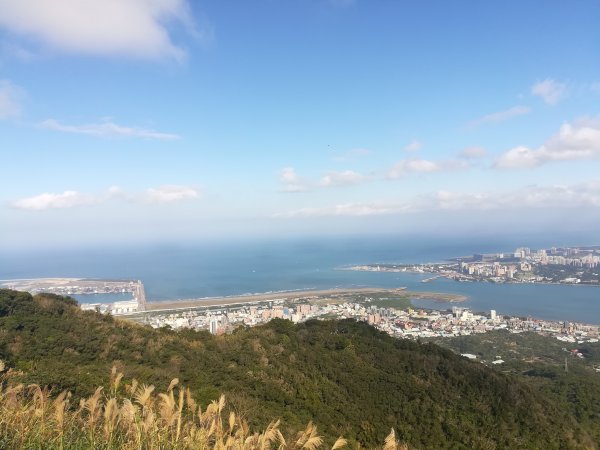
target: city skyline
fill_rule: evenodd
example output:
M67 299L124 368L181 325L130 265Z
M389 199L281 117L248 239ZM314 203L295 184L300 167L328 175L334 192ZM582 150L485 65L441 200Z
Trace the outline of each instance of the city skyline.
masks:
M182 0L89 2L0 0L0 152L4 168L0 196L0 245L21 247L91 242L142 242L181 239L201 240L237 236L277 236L358 233L464 233L513 231L593 236L600 216L600 61L597 54L599 3L591 2L555 2L539 7L539 2L418 2L369 2L358 0L317 0L231 4L207 1L199 4Z

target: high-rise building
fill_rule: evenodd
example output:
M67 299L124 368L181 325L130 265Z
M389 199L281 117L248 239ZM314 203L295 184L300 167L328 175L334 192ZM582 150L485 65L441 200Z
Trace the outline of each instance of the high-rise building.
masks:
M218 328L218 319L214 318L211 318L209 324L209 330L211 334L217 334Z

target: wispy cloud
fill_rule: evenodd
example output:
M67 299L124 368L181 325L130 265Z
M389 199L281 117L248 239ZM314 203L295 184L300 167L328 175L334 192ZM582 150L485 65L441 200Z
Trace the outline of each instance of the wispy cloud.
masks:
M169 59L182 60L186 54L185 50L174 42L170 29L174 26L199 39L212 39L212 29L209 24L197 25L194 21L187 0L131 0L127 1L111 0L98 1L94 0L2 0L0 10L0 27L10 30L15 35L34 39L44 47L67 53L99 55L119 55L147 59Z
M364 148L354 148L343 152L334 154L332 158L334 161L343 162L355 160L361 158L366 157L372 154L371 150Z
M39 127L45 129L54 131L88 135L98 137L130 137L160 140L176 140L181 138L176 134L160 132L153 130L116 124L110 121L106 121L98 123L79 125L69 125L63 124L56 120L52 119L48 119L40 123Z
M31 62L39 58L39 56L33 52L16 43L4 41L0 43L0 59L14 59L18 61L26 63Z
M112 186L103 193L99 194L87 194L72 190L68 190L61 193L45 193L30 197L19 199L13 202L11 206L17 209L32 210L36 211L54 209L64 209L96 205L102 204L112 200L121 200L134 203L159 204L172 203L187 200L191 200L199 198L200 194L198 190L189 186L175 185L165 185L155 188L150 188L141 193L129 193L116 186Z
M483 158L483 157L487 156L487 152L485 148L477 146L472 146L474 147L468 147L462 150L458 155L460 158L471 159Z
M371 216L391 214L398 212L398 207L393 205L388 205L373 203L371 204L347 203L330 206L329 207L317 208L303 208L283 213L276 213L273 218L301 218L316 217L339 216L347 216L354 217Z
M600 207L600 180L595 180L591 182L571 185L558 185L544 186L534 185L507 192L477 193L471 193L444 191L438 192L432 203L431 207L449 210L487 210L529 208L561 208Z
M340 171L329 171L317 181L299 176L294 168L288 167L280 171L279 179L282 186L280 191L291 193L304 192L321 188L330 188L335 187L357 185L369 181L370 177L361 174L352 170Z
M286 212L275 214L275 218L298 218L347 216L351 217L406 214L425 212L456 211L475 211L562 208L566 209L581 208L600 208L600 179L584 183L569 185L562 185L542 186L534 185L508 191L486 192L462 192L446 190L441 190L430 194L420 195L408 201L398 202L347 203L318 208L303 208Z
M585 118L571 123L566 123L562 125L558 133L541 146L535 149L524 146L519 146L509 150L503 154L496 160L494 167L500 169L519 169L536 167L550 162L600 159L600 118Z
M411 142L404 147L404 150L408 152L414 152L418 151L423 147L423 143L417 139L413 139Z
M195 189L187 186L177 185L164 185L157 188L151 188L147 190L144 196L144 200L151 203L170 203L185 200L197 199L199 196L199 192Z
M346 186L350 185L354 185L363 183L368 180L368 177L354 171L348 170L346 171L340 171L342 172L333 171L329 172L320 179L318 185L324 187Z
M281 170L279 176L280 182L282 185L281 191L286 192L293 193L298 192L303 192L309 190L309 183L304 179L298 175L294 168L286 167Z
M529 114L532 111L529 107L521 105L517 105L506 110L494 112L483 116L477 119L471 121L467 123L467 128L475 128L482 125L502 122L518 116Z
M24 95L24 90L20 87L7 80L0 80L0 119L5 119L20 116L22 109L21 100Z
M423 159L405 159L396 163L388 173L388 178L393 179L400 178L412 173L429 173L441 171L442 169L441 165L437 162Z
M445 171L451 171L465 169L469 167L468 161L454 159L452 160L437 161L413 158L415 159L406 159L398 161L387 173L387 179L397 179L405 177L411 174L428 174Z
M532 95L540 97L547 104L552 105L556 104L567 96L567 85L564 83L558 82L550 78L544 80L536 83L532 86L531 91Z
M98 198L80 193L80 192L68 190L58 194L50 193L44 193L36 196L20 199L12 203L12 207L19 209L37 210L56 209L60 209L91 205L99 202Z

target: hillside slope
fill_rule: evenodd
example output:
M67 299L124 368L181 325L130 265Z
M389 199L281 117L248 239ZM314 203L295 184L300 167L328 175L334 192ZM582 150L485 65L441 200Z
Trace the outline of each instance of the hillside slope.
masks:
M416 448L488 449L497 448L596 448L574 418L515 378L498 373L433 344L422 344L392 338L365 324L352 321L311 321L297 325L277 319L264 326L238 330L230 335L216 337L204 332L155 330L91 312L81 312L70 299L47 295L33 296L3 289L0 293L0 356L8 367L21 371L23 382L53 385L56 390L69 389L77 396L89 396L97 385L107 384L107 376L113 363L129 378L153 384L163 391L175 376L205 404L224 393L235 410L253 426L264 428L273 418L281 418L285 427L298 430L312 419L331 443L340 435L366 446L381 444L392 427L396 429L398 438Z
M600 342L574 342L570 343L558 340L553 336L547 336L531 332L513 333L503 330L479 334L434 340L439 345L451 349L459 353L469 353L477 355L479 361L498 371L514 374L521 381L529 385L546 397L554 399L565 411L569 411L586 429L596 442L600 442L600 374L596 370L600 362ZM500 355L504 361L504 364L495 365L490 363ZM572 350L579 352L583 357L578 357Z

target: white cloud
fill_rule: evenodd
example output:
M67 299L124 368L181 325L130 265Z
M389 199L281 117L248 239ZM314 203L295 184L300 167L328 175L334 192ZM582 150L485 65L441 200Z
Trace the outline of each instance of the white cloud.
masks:
M77 191L68 190L58 194L52 193L44 193L36 196L20 199L12 202L12 207L17 209L34 210L63 209L102 204L112 200L122 200L135 203L170 203L184 200L195 199L199 197L199 192L195 189L190 187L177 185L164 185L157 188L149 188L143 194L137 193L129 194L117 186L111 186L105 193L96 195L84 194Z
M19 116L22 110L21 99L24 94L24 90L18 86L15 85L8 80L0 80L0 119L5 119Z
M307 182L296 173L295 169L290 167L286 167L281 170L279 178L282 185L283 185L281 190L285 192L303 192L309 189Z
M42 128L54 131L88 135L98 137L133 137L160 140L178 140L180 136L170 133L165 133L147 129L120 125L107 121L93 124L75 125L66 125L52 119L48 119L38 124Z
M549 78L548 78L540 82L535 83L532 87L531 94L542 98L544 102L550 105L554 105L567 96L567 86L565 83L561 83Z
M210 40L211 32L209 25L199 30L194 23L187 0L0 0L0 27L10 30L13 34L31 38L47 47L67 53L100 55L122 55L148 59L161 59L166 58L180 60L185 57L185 50L174 43L167 25L178 25L192 35Z
M464 149L460 152L458 156L462 158L471 159L484 158L487 154L486 148L475 146L473 147L468 147Z
M441 190L430 194L418 196L409 201L384 203L380 202L366 203L348 203L319 208L304 208L274 215L278 218L298 218L340 216L369 216L447 211L478 211L501 210L538 209L550 208L554 209L593 208L600 208L600 179L573 185L536 186L536 185L523 187L512 191L494 192L460 192Z
M397 179L413 173L431 173L441 171L443 168L441 163L433 161L421 159L405 159L397 162L387 174L388 179Z
M528 106L518 105L505 110L496 112L489 114L474 120L468 123L466 127L473 128L482 125L486 124L502 122L518 116L529 114L531 110Z
M420 150L423 146L422 142L414 138L411 142L404 147L404 150L410 152L415 152Z
M485 210L531 208L559 208L600 207L600 179L586 183L570 185L539 186L534 185L507 192L483 193L465 193L445 191L439 191L432 200L431 208L438 208L448 210Z
M127 198L127 195L123 189L118 186L112 186L107 190L107 194L109 198Z
M331 171L322 176L318 181L304 178L297 174L294 168L286 167L280 171L279 178L282 185L281 191L291 193L304 192L321 188L328 188L342 186L347 186L359 184L367 181L371 178L351 170L341 171Z
M187 200L195 199L199 197L199 192L195 189L187 186L175 185L164 185L157 188L151 188L146 191L144 198L145 201L152 203L169 203Z
M506 169L529 168L536 167L542 163L536 151L524 146L518 146L509 150L500 156L496 161L494 165L495 168Z
M537 149L532 149L524 146L520 146L509 150L503 154L496 160L494 167L502 169L512 169L536 167L549 162L562 161L600 159L600 118L593 119L580 119L572 124L568 123L563 124L558 133Z
M318 184L323 187L345 186L350 185L354 185L362 183L368 180L368 177L356 172L349 170L346 171L336 172L335 171L329 172L321 178Z
M21 199L13 202L12 206L18 209L37 210L72 208L74 207L90 205L98 202L97 198L69 190L59 194L45 193L35 196Z
M445 171L463 170L469 168L470 164L466 161L457 159L440 161L434 161L422 159L404 159L397 162L387 174L387 179L397 179L402 178L411 174L427 174Z

